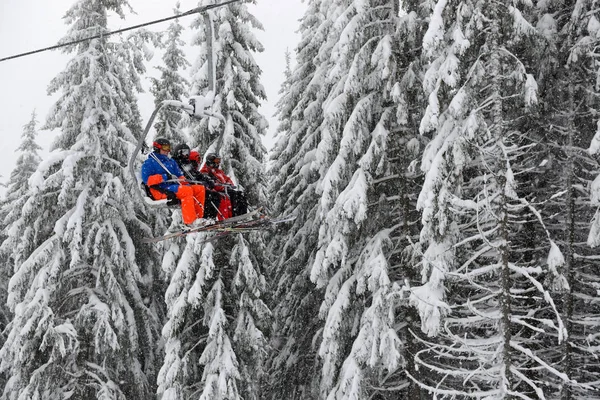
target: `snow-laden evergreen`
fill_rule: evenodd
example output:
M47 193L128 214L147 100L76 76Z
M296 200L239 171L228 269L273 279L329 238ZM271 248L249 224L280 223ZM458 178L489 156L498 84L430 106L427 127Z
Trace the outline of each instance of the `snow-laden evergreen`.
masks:
M266 330L271 313L263 301L267 288L263 272L266 266L266 249L262 233L255 232L223 239L213 243L201 243L206 236L201 234L188 237L184 243L173 245L163 261L163 267L171 281L166 296L168 311L168 321L163 331L167 352L159 378L159 394L165 399L178 399L182 396L196 396L202 399L254 399L259 397L264 360L267 348ZM223 115L226 120L224 124L214 118L205 118L191 125L191 146L199 149L202 154L217 151L218 137L222 139L219 152L222 157L224 170L240 188L244 189L251 207L266 206L266 188L264 166L266 151L261 141L267 126L266 119L258 111L259 101L265 98L265 91L260 83L261 73L252 53L262 51L262 46L252 33L252 29L262 29L261 24L249 13L246 1L215 9L209 13L214 25L214 60L216 67L216 89L212 111ZM208 95L207 47L204 20L201 16L192 25L198 32L192 44L199 46L200 55L192 67L191 95ZM213 1L201 1L200 6L217 3Z
M0 214L2 218L3 234L4 235L0 251L4 255L10 255L11 259L7 267L11 271L5 277L9 278L12 274L14 266L19 264L33 252L35 244L34 234L35 230L33 226L28 226L28 221L21 219L21 212L28 198L29 186L28 180L36 170L41 160L39 153L41 147L36 143L37 131L37 115L34 111L29 122L24 126L21 145L16 149L20 153L17 159L15 167L11 173L7 186L7 190L0 209Z
M0 223L2 228L0 235L0 260L2 264L0 268L0 299L3 303L0 307L0 329L2 333L0 337L0 344L4 344L6 337L6 331L9 323L12 319L12 315L6 303L8 295L8 283L15 270L15 265L19 264L25 256L31 253L35 242L32 227L23 227L26 221L20 220L20 225L12 226L20 217L20 212L26 201L29 189L28 180L35 171L41 160L39 153L41 148L35 140L38 134L37 127L38 122L36 112L33 110L30 121L23 128L21 145L17 149L19 155L14 168L6 185L6 192L0 204ZM6 382L4 373L0 379L0 387L4 387ZM17 232L23 233L25 236L16 236Z
M190 64L184 51L185 42L181 37L184 32L184 28L179 20L175 19L168 27L167 31L163 35L160 47L164 52L161 63L156 67L160 72L160 78L151 78L151 86L150 91L154 96L154 104L157 108L165 101L173 100L185 102L188 96L187 87L190 83L181 75ZM185 129L190 117L185 112L169 106L163 106L158 113L153 128L155 129L146 137L151 141L158 138L165 138L171 141L173 149L178 144L189 142ZM157 209L153 211L154 224L153 229L155 235L162 235L170 226L175 226L181 223L181 213L179 209ZM162 243L157 246L160 252L178 252L178 243ZM175 15L180 14L180 4L178 1L173 11Z
M45 124L58 135L49 155L40 160L35 112L24 129L17 162L0 207L0 294L7 306L0 311L0 382L3 399L307 399L598 399L600 310L598 306L600 223L599 65L600 11L595 1L387 0L308 0L293 64L289 52L277 107L279 122L268 176L266 151L261 142L268 123L257 110L265 96L260 69L252 57L263 48L252 32L262 26L249 12L247 0L209 11L214 24L215 100L212 110L225 117L190 121L178 111L164 109L148 139L159 136L194 146L203 154L220 151L225 171L247 192L251 207L264 206L270 216L297 216L269 233L253 232L203 242L210 234L196 234L150 246L139 241L181 221L179 210L146 210L133 193L139 188L126 171L129 155L142 129L137 100L147 40L159 37L144 31L126 36L106 36L66 47L73 57L49 87L59 97ZM151 80L155 103L208 94L209 77L204 18L200 14L191 26L196 32L193 58L183 52L182 21L171 22L164 36L160 78ZM126 0L77 0L64 17L70 28L64 42L107 31L109 14L125 19ZM192 58L190 82L181 76ZM201 0L201 7L221 0Z
M432 5L432 15L422 46L428 66L422 84L430 99L420 126L421 133L431 137L421 164L425 179L418 202L423 224L420 240L423 285L411 288L411 302L419 311L423 330L429 337L414 358L421 376L413 376L418 383L439 398L465 397L495 399L519 397L525 399L544 398L555 391L546 384L551 379L562 385L575 383L555 363L552 350L564 343L568 335L564 319L551 292L558 285L565 285L561 265L565 262L542 215L539 200L531 191L537 151L535 132L531 128L539 98L536 57L544 39L535 28L540 16L530 2L518 2L507 6L491 1L478 2L464 1L452 3L441 0Z
M388 262L391 246L391 232L398 228L390 220L374 222L380 215L371 215L371 204L377 200L373 188L374 179L385 176L387 148L396 119L391 102L397 64L394 54L394 26L398 22L393 2L386 0L333 2L327 15L333 20L330 39L337 38L331 49L326 79L332 86L323 104L323 120L320 140L315 153L320 177L315 191L320 195L318 214L321 220L315 257L311 268L310 277L317 287L325 288L325 296L318 313L324 322L318 354L323 362L320 385L320 395L329 399L363 398L376 387L385 386L386 377L402 366L402 343L395 329L395 311L401 295L400 286L390 279Z
M409 271L401 256L394 256L393 247L400 246L411 229L404 230L410 223L410 191L407 177L398 175L398 165L407 166L417 154L420 142L410 130L410 106L400 100L412 98L418 90L410 57L401 58L399 48L419 39L419 30L415 15L400 18L396 1L321 1L310 4L304 19L305 35L297 51L298 63L288 89L280 101L280 119L288 132L283 132L275 148L273 165L277 212L299 214L293 228L284 236L288 239L274 269L280 272L278 291L284 296L277 305L277 342L282 349L274 357L272 372L281 367L289 377L299 368L304 373L294 379L294 391L303 397L310 393L316 398L365 398L381 389L384 393L389 386L396 396L408 396L410 383L401 371L405 361L401 355L405 343L400 337L396 317L402 295L401 286ZM272 385L282 391L290 387L282 387L284 374ZM304 319L318 311L321 321L310 318L310 325ZM400 195L397 190L401 185L407 190ZM396 37L397 32L403 32L408 36ZM315 349L321 361L315 360ZM396 276L390 277L392 266Z
M594 300L600 280L596 248L600 243L598 231L598 197L597 186L599 169L597 144L598 118L596 111L600 106L597 96L598 76L597 51L593 48L598 41L600 15L592 1L581 1L576 3L551 2L540 7L540 18L535 27L544 40L544 51L540 56L540 69L538 83L540 90L540 101L544 106L538 121L539 152L532 190L540 200L545 199L543 215L556 242L554 250L548 258L548 263L554 265L564 278L558 280L549 274L547 285L552 291L562 315L568 335L562 346L555 348L555 367L580 384L591 384L599 381L597 359L599 319L599 310ZM559 378L548 379L553 394L562 398L585 399L599 398L597 391L575 384L564 384ZM564 15L569 17L559 19L556 15Z
M156 67L160 72L160 78L151 78L152 86L150 91L154 96L154 102L155 106L159 106L164 100L173 100L184 101L188 94L186 89L188 82L180 73L190 65L187 59L183 48L185 41L181 38L184 28L176 18L169 26L166 32L166 39L163 44L164 52L162 59L162 64ZM155 130L154 137L166 138L172 141L173 145L187 142L186 134L182 131L183 115L181 111L169 107L165 107L160 110L154 125ZM180 13L180 3L178 2L174 11L176 15Z
M138 189L126 171L127 160L140 129L140 118L135 95L141 88L138 74L143 71L143 42L141 38L129 37L124 41L104 37L69 46L65 50L73 55L65 69L50 83L49 92L60 94L49 115L46 126L59 131L51 152L29 179L29 192L17 220L10 227L16 238L28 236L35 249L20 254L14 250L15 272L9 283L8 305L14 313L6 342L0 351L1 369L9 378L3 394L4 399L61 399L65 398L144 399L152 397L158 362L156 333L159 322L146 304L152 304L151 288L156 254L137 240L151 230L138 216L144 210L132 201L135 197L131 191ZM124 11L130 7L126 1L79 0L66 12L65 21L70 27L64 42L106 32L109 13L124 18Z
M271 154L270 187L274 215L296 215L295 221L275 233L271 238L270 252L274 262L269 272L269 280L273 283L271 297L275 318L272 334L273 353L270 357L268 391L272 400L288 396L292 398L313 398L318 395L319 367L314 340L322 324L316 317L322 298L322 290L316 289L310 281L308 265L314 257L318 230L316 207L318 203L315 187L318 175L312 167L314 156L320 135L319 126L323 120L321 109L325 91L324 82L317 70L319 66L319 50L327 37L330 23L325 17L326 8L321 9L321 1L310 0L306 12L300 23L301 38L296 50L296 65L283 87L283 92L277 104L279 124L278 139Z

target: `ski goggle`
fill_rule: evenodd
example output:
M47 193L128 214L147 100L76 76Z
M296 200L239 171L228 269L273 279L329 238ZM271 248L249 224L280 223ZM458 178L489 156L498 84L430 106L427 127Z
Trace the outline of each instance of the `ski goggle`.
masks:
M218 165L221 163L221 158L214 158L212 161L213 164Z
M188 158L190 154L190 150L188 149L182 149L178 151L179 154L184 157Z
M154 142L153 145L154 147L164 151L170 152L171 151L171 147L170 144L162 144Z

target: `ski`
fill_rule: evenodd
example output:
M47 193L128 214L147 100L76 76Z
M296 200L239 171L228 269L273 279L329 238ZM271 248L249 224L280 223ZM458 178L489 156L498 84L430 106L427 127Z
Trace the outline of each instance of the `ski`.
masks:
M255 230L256 228L260 228L269 227L278 224L292 221L296 219L296 215L286 216L273 218L268 216L262 216L247 222L242 222L236 225L231 229L238 231Z
M209 231L222 230L234 225L246 222L247 223L252 221L259 216L262 209L262 207L248 213L230 218L210 224L168 233L162 236L146 238L141 239L143 243L154 243L169 239L183 236L189 234L198 232Z
M248 222L242 222L234 226L216 229L217 233L214 235L203 240L201 243L209 243L236 233L243 233L260 230L268 229L277 224L283 223L296 220L296 215L283 217L273 218L263 216Z
M180 237L191 233L202 232L219 232L214 236L206 239L205 242L216 240L234 233L241 233L259 230L266 229L278 224L294 220L297 216L289 216L273 218L259 214L261 209L257 209L250 213L220 221L213 224L185 230L170 233L158 237L142 239L146 243L154 243L169 239Z

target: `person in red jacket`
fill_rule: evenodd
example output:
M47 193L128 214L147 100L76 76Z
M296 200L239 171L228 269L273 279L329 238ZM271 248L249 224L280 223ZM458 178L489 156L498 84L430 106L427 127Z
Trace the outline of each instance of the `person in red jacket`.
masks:
M214 180L215 184L214 190L223 191L230 197L234 216L242 215L246 213L248 207L246 197L243 191L238 189L234 184L234 183L225 173L221 168L220 170L221 157L215 153L211 153L206 156L206 162L199 171Z
M205 188L201 185L191 185L186 181L181 170L176 162L169 155L171 148L171 144L169 140L160 137L153 142L153 151L149 156L142 166L141 173L143 182L147 185L154 200L173 198L179 199L181 203L182 217L184 224L191 225L197 220L203 218L204 214ZM202 224L205 222L200 220L199 223Z
M219 220L223 220L232 217L232 206L229 198L225 193L214 190L215 183L211 178L201 173L198 167L200 156L197 151L192 151L188 145L184 143L174 147L172 157L178 164L186 179L190 182L195 184L199 184L205 187L205 200L204 217Z

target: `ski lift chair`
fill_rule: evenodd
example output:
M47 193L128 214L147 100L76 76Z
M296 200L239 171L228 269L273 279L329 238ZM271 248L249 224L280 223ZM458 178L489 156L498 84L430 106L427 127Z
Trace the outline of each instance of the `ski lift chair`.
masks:
M145 140L156 116L163 106L173 107L184 111L196 118L201 118L207 116L217 118L224 122L225 118L222 115L213 113L209 110L212 105L214 97L213 92L209 92L206 96L195 96L189 99L189 105L179 101L171 100L163 101L153 112L130 158L128 166L130 173L139 184L140 189L136 191L140 200L144 202L147 206L155 208L172 207L178 206L181 202L171 192L165 193L169 198L157 200L153 198L149 187L143 182L136 170L135 166L138 154L143 150L148 149Z
M150 207L155 207L176 206L180 204L179 200L167 194L170 198L159 200L154 200L147 185L141 182L141 178L136 174L134 166L139 153L143 148L147 148L145 141L147 135L157 114L163 106L172 107L186 112L195 118L212 117L216 118L225 123L225 119L222 115L214 113L211 111L215 95L215 77L216 75L213 50L213 23L209 13L203 12L208 48L207 56L208 68L208 93L204 96L194 96L189 99L189 104L174 100L166 100L160 103L153 112L137 145L131 156L128 166L131 174L136 181L140 182L140 190L136 191L141 200ZM223 132L218 139L218 147L219 149L223 136Z

